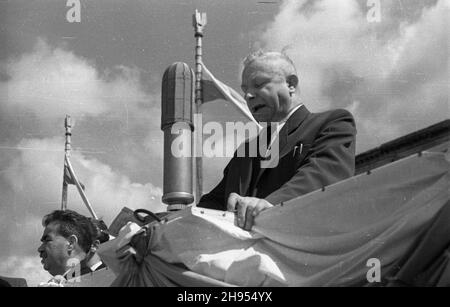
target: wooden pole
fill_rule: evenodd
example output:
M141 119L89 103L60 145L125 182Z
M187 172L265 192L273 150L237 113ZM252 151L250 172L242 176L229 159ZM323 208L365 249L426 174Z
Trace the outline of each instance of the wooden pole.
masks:
M71 120L69 115L66 115L65 122L65 154L64 163L63 178L62 197L61 206L61 210L66 210L67 208L67 197L68 185L65 180L66 164L66 157L70 157L71 145Z
M197 9L193 15L193 25L195 32L196 43L195 48L195 114L200 117L202 113L201 108L203 101L202 82L201 84L202 76L202 46L203 30L207 22L206 13L199 13ZM198 133L194 131L194 135L200 137L200 139L196 140L196 146L200 146L196 152L201 154L195 159L196 165L194 175L195 173L196 180L194 180L195 186L195 201L198 203L203 192L203 174L202 167L203 137L202 132ZM195 129L202 129L202 127L195 127Z

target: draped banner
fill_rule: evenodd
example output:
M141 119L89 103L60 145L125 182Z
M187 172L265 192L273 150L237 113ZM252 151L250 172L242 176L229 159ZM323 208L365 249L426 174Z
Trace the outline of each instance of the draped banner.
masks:
M414 246L420 234L429 227L430 222L449 200L449 156L442 153L425 153L403 159L374 170L368 174L362 174L284 203L264 211L256 219L252 231L245 231L235 225L235 218L233 213L193 207L171 214L167 221L159 223L154 222L142 228L132 223L122 229L119 237L104 244L98 252L117 277L113 284L117 286L221 286L226 285L249 286L345 286L366 284L369 271L379 264L381 277Z

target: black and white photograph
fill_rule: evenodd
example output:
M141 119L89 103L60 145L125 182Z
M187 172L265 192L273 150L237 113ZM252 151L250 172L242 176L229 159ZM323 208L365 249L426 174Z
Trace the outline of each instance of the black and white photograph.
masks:
M0 0L0 287L176 287L167 300L173 303L275 302L281 299L274 287L450 287L450 200L449 16L450 2L443 0Z

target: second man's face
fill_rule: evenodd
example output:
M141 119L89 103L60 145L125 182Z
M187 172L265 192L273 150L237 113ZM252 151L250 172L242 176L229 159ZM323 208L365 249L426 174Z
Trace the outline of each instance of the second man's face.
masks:
M58 225L55 223L50 223L45 229L41 239L42 244L38 249L44 269L54 276L64 274L67 269L67 262L69 258L68 247L69 243L67 239L60 235L58 231Z
M255 60L246 67L242 74L242 86L248 106L253 115L258 122L279 122L287 117L292 107L292 102L286 77L280 68L276 65L278 61L270 60Z

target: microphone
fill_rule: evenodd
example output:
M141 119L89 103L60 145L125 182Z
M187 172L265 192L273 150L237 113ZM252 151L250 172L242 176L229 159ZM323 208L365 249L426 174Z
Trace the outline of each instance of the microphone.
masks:
M193 164L193 160L192 139L194 127L192 119L192 104L194 97L194 74L187 64L181 62L177 62L172 64L165 70L162 81L161 118L161 128L164 133L163 192L162 201L168 205L167 211L174 211L184 209L186 206L194 201L192 180Z

